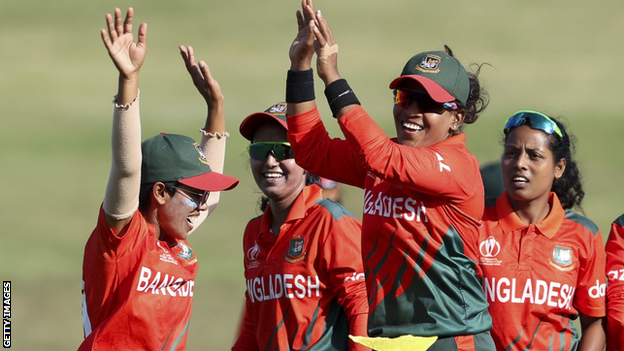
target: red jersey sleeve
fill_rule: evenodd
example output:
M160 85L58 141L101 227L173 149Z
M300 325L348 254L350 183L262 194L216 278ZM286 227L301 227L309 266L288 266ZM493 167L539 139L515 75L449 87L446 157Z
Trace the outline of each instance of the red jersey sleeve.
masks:
M347 140L360 158L359 161L367 171L384 180L424 193L448 198L452 200L463 200L473 196L483 189L477 159L465 148L465 135L461 134L449 138L431 147L414 147L398 144L388 138L384 132L371 118L361 106L352 109L339 119L340 126Z
M338 303L342 306L349 321L350 335L367 336L368 305L361 249L361 225L354 217L344 216L335 222L323 246L324 248L323 259L331 279L335 294L338 298ZM371 350L350 340L350 351L356 351Z
M581 264L578 279L577 291L575 295L575 306L579 311L585 315L593 317L602 317L606 316L605 293L606 279L604 274L605 270L605 251L601 233L599 230L589 243L587 255Z
M238 337L233 347L232 346L232 351L259 351L259 347L257 341L255 333L256 333L256 328L251 314L252 312L251 303L248 296L246 291L245 295L246 297L246 304L242 320L239 331Z
M304 113L287 117L288 129L288 139L292 146L297 164L313 174L331 179L335 181L358 187L363 189L366 174L364 170L346 141L338 138L330 138L323 124L317 108Z
M608 280L607 295L607 338L608 350L624 350L624 214L612 223L610 233L606 245L606 272Z

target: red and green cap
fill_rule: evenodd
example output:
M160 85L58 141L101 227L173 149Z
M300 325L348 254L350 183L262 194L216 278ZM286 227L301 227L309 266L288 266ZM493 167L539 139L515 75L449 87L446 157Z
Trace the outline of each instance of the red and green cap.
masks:
M251 141L258 126L263 123L269 121L276 121L287 130L288 130L286 119L286 113L287 103L283 102L276 103L263 112L256 112L249 115L242 121L239 129L242 136Z
M458 100L461 104L465 105L468 98L470 88L469 77L465 69L458 60L443 51L426 51L418 54L414 56L406 63L400 76L390 83L390 89L397 89L404 81L411 80L418 82L427 92L433 100L442 103Z
M142 142L142 155L141 182L144 184L175 181L188 186L205 191L220 191L233 189L239 183L238 179L212 171L199 144L189 137L176 134L169 134L164 132Z

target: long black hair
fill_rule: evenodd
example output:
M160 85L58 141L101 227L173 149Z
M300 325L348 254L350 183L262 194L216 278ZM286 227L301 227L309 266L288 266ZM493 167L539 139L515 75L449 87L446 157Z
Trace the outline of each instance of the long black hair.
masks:
M570 136L561 122L554 118L549 116L557 125L563 134L561 138L554 134L549 137L549 146L553 154L555 160L566 159L566 166L563 175L558 179L554 180L551 190L557 194L564 209L570 209L576 206L582 210L581 205L585 195L582 184L582 179L577 162L572 158L575 151L576 138Z

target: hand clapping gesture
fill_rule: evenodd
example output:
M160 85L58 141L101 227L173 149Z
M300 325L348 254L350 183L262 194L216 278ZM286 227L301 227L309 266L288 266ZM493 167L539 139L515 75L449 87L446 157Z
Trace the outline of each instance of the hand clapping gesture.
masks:
M311 59L315 51L317 55L317 74L327 85L341 77L338 72L337 59L338 47L328 24L320 11L314 11L312 0L302 0L302 10L296 12L298 28L298 33L292 44L289 52L289 56L291 61L291 70L303 71L311 68Z

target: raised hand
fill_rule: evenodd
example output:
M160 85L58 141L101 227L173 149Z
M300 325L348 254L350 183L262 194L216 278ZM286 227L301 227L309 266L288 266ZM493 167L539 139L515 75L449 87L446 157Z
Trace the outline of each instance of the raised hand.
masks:
M291 46L289 52L289 57L291 61L291 70L304 71L311 68L311 61L315 51L315 39L311 27L315 19L315 15L313 7L312 0L302 0L302 10L296 13L298 28L298 33Z
M327 86L332 82L340 78L337 61L338 53L338 46L334 38L330 28L320 10L315 13L315 21L312 22L310 27L312 30L316 40L316 44L314 45L317 56L317 73Z
M186 68L191 77L194 84L198 91L202 95L209 106L222 103L223 97L219 83L212 77L209 67L204 61L195 62L195 57L193 48L190 46L186 47L182 45L179 47L180 53L185 63Z
M147 23L141 24L138 31L138 40L135 44L132 32L132 20L134 12L132 7L128 9L126 17L122 23L122 16L120 8L115 8L114 17L110 14L106 14L106 18L108 33L105 29L101 29L101 36L104 44L107 49L110 56L118 70L121 78L131 78L138 75L140 69L144 61L147 48Z

